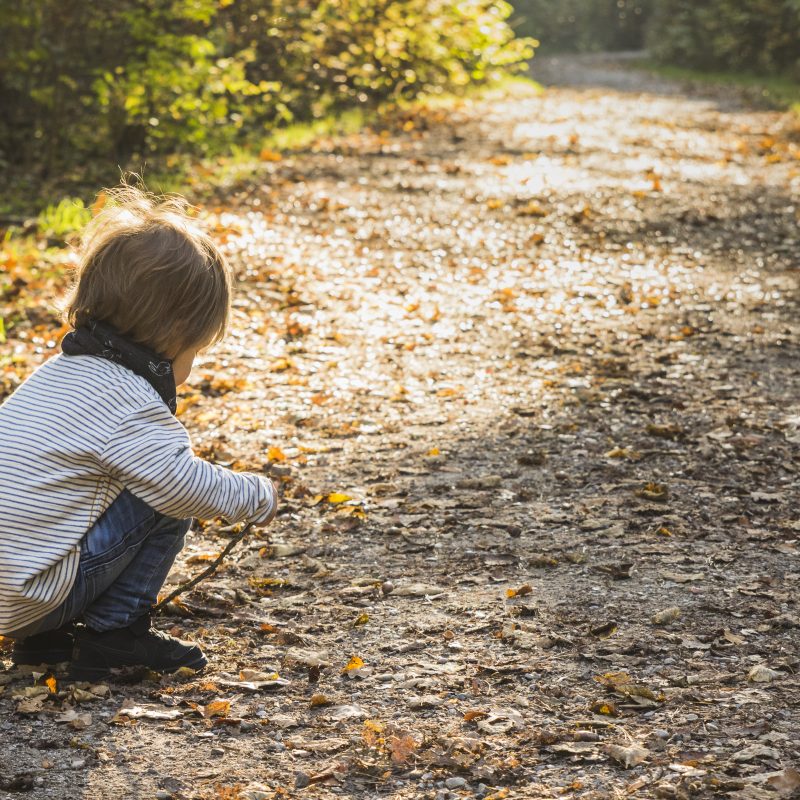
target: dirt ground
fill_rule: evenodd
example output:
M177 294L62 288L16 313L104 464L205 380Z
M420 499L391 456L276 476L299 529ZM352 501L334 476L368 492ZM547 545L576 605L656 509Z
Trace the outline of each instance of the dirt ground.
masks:
M200 455L224 465L271 472L283 498L278 518L235 550L222 571L173 606L161 624L201 642L212 662L202 676L137 676L102 687L36 687L28 670L0 672L0 796L11 798L398 798L790 798L800 787L798 480L800 429L798 314L800 131L790 116L746 107L730 89L712 96L636 72L626 60L537 58L533 74L548 86L541 95L523 86L451 109L410 113L387 128L325 143L305 154L264 161L249 181L224 190L203 212L240 274L233 335L197 367L180 409ZM199 524L170 581L191 576L221 549L228 534L217 521Z

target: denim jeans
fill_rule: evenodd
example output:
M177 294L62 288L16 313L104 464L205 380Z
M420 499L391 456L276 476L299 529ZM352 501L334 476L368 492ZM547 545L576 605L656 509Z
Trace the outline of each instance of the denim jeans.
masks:
M182 549L185 535L191 524L191 519L175 519L160 514L128 491L123 491L82 539L79 566L74 584L62 604L42 618L13 634L16 639L58 628L80 617L92 630L103 631L126 627L145 614L154 603L178 552Z

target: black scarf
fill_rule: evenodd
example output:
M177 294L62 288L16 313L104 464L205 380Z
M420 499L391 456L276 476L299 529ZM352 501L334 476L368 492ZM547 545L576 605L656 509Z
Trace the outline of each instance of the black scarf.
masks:
M121 365L147 380L156 391L172 413L175 414L177 406L175 380L171 361L151 350L121 335L111 326L102 322L90 320L85 326L81 326L67 334L61 342L62 351L68 356L89 355L101 357Z

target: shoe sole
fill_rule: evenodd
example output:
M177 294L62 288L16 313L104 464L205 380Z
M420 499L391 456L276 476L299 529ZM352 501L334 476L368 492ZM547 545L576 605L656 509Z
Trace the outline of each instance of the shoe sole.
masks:
M114 672L123 673L144 669L165 674L171 674L184 667L199 672L207 665L207 658L201 654L199 658L187 663L168 668L157 669L144 664L134 665L98 666L81 665L73 663L68 675L68 682L94 682L114 676Z
M22 651L18 653L12 651L11 658L12 663L16 666L37 666L42 665L53 666L72 661L72 650L62 650L64 651L41 652L37 653L33 651L28 652Z

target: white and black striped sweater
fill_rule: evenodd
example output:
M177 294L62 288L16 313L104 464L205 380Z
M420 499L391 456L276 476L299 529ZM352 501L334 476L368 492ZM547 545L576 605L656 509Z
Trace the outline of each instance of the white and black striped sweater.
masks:
M160 513L177 518L222 516L232 523L246 520L262 523L272 520L278 502L271 480L251 473L236 473L193 456L189 435L148 382L119 364L93 356L66 356L60 353L41 366L0 406L0 633L8 634L38 619L63 602L76 577L81 539L125 487Z

